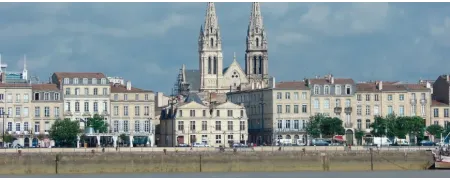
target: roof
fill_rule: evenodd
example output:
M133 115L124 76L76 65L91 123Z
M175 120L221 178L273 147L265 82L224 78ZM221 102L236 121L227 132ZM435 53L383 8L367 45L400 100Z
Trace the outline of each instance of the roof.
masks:
M443 102L440 102L436 100L433 100L431 106L436 106L434 107L441 106L448 106L450 105Z
M377 83L373 82L374 83L358 83L356 84L357 92L372 92L391 91L428 91L429 89L423 84L398 84L390 82L387 83L387 84L384 82L382 82L382 90L380 91L377 86Z
M185 70L185 81L190 84L189 88L191 92L194 91L199 91L200 89L200 70Z
M133 87L132 86L130 90L127 90L126 86L124 85L123 85L116 83L117 84L110 83L111 85L111 93L139 93L154 92L150 90L145 90Z
M57 78L59 81L65 78L97 78L95 79L107 78L103 73L95 72L55 72L54 74Z
M59 90L56 84L32 84L32 90L35 91L59 91Z
M184 102L187 103L189 103L193 101L202 105L204 105L204 104L201 100L199 96L195 93L189 93L189 94L186 98Z
M312 84L331 84L331 81L327 78L312 78L314 79L309 79L309 83ZM354 80L350 78L334 78L334 84L354 84Z
M28 83L0 83L0 87L3 88L16 88L25 87L23 88L30 87L31 89L31 85Z
M356 92L381 92L377 89L377 85L374 83L359 83L357 84L356 85Z
M306 86L305 82L301 81L292 81L288 82L282 82L276 83L276 85L274 89L279 90L294 90L292 89L299 90L308 90L310 89Z

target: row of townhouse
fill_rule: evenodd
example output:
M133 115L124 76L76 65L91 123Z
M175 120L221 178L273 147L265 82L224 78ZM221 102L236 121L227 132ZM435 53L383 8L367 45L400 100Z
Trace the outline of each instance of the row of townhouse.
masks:
M277 139L294 139L294 142L301 142L306 143L307 139L305 128L310 116L320 113L327 116L340 118L346 131L345 138L348 143L356 143L354 136L356 130L362 130L370 137L370 124L373 123L375 115L386 116L393 113L399 116L418 116L423 117L427 126L431 124L439 124L443 126L448 126L449 116L449 75L440 75L435 82L429 81L422 83L386 82L380 81L356 83L352 78L337 78L331 75L326 76L307 79L301 81L283 82L275 83L269 88L226 93L228 100L234 103L243 103L247 111L249 120L249 142L271 144Z
M56 72L51 77L49 84L12 83L0 83L0 112L3 112L0 117L3 124L2 132L12 134L18 140L21 145L28 146L36 146L39 142L38 136L41 135L48 141L49 130L56 119L68 118L72 120L80 122L80 128L84 129L86 119L96 114L103 116L105 121L109 124L108 132L104 133L88 132L87 136L103 136L116 137L123 133L131 137L142 136L150 140L146 142L154 143L154 92L133 87L130 81L123 83L110 83L110 80L102 73L85 73L63 72Z

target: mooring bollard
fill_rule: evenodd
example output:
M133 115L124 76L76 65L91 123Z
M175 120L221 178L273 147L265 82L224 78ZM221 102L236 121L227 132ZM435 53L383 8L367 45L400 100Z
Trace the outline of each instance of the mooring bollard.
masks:
M322 158L322 162L323 170L325 171L329 171L329 165L326 153L321 153Z
M103 154L105 152L105 148L103 146L102 150Z
M90 151L92 152L90 153L95 154L95 150L94 149Z
M164 154L166 155L167 153L167 149L163 149Z
M368 149L370 150L371 160L370 159L371 163L371 169L373 172L373 148Z

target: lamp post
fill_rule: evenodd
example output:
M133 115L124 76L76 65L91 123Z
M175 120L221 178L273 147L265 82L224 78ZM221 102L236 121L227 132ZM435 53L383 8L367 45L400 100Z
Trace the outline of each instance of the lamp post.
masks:
M261 126L260 132L261 134L262 132L262 136L260 133L260 138L261 143L264 143L264 103L265 105L264 100L264 94L263 91L260 99L260 103L259 103L261 106Z

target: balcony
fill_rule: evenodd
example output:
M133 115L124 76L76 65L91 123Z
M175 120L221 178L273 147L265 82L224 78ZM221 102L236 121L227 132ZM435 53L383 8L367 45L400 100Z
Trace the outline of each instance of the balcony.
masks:
M346 115L347 114L351 114L352 112L352 107L346 107L345 110Z
M91 116L91 113L89 112L85 112L81 115L86 116Z
M15 131L16 136L17 135L21 135L23 133L20 131Z
M427 103L427 100L425 99L421 99L420 102L422 105Z
M274 133L299 133L306 132L306 129L303 128L299 129L286 129L282 128L284 129L274 129Z
M344 124L345 129L346 128L353 128L353 123L347 122Z
M109 115L108 111L103 111L101 115L105 116L109 116Z
M334 111L336 114L340 114L342 112L342 108L340 107L336 107L335 106Z
M64 116L72 116L73 115L71 111L65 111L64 114Z
M417 99L411 99L410 102L410 104L415 105L413 104L417 104Z

